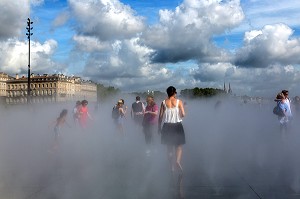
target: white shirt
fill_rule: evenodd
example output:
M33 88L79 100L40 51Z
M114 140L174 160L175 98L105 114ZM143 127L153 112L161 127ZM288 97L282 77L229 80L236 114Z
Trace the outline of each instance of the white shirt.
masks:
M163 102L163 106L165 107L164 118L164 123L177 123L182 121L181 117L180 117L178 105L179 104L179 100L177 98L176 106L172 108L168 108L165 103L165 99Z
M290 99L288 97L285 101L285 102L287 105L289 109L287 110L287 114L288 116L292 116L291 107L290 103Z

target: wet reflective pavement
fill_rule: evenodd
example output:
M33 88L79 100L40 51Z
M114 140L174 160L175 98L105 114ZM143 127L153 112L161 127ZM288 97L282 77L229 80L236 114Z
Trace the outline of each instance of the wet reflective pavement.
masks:
M185 124L187 143L183 148L183 155L182 164L184 171L182 177L176 170L173 174L170 170L166 152L166 147L160 144L160 138L156 134L150 157L146 155L146 148L144 138L141 132L132 132L132 126L127 127L125 138L116 134L110 125L110 118L99 120L89 132L77 132L76 128L64 129L60 150L54 151L49 151L52 139L52 129L46 131L44 123L37 127L35 119L27 132L20 131L18 125L10 124L8 134L2 133L0 139L0 199L160 199L270 199L300 199L300 160L297 153L300 149L299 135L295 134L287 143L283 144L278 136L274 136L274 130L277 126L267 126L258 117L259 121L242 123L245 119L241 117L240 121L226 122L224 126L201 125L207 129L198 130L199 121L194 119ZM201 124L209 123L212 119L207 117L207 121L201 121ZM104 130L102 125L105 121L109 127ZM27 126L25 122L20 121L19 126ZM239 132L235 129L244 129ZM234 123L237 127L230 124Z
M286 176L284 169L280 170L271 170L251 165L246 169L240 170L230 163L222 162L217 161L214 165L210 162L204 163L203 158L199 161L192 161L191 156L194 156L188 147L186 147L184 159L183 158L184 171L183 175L176 171L172 173L169 169L167 160L165 158L165 151L163 147L159 146L154 150L150 156L146 156L145 150L137 150L133 148L127 148L125 143L124 148L121 147L110 152L108 157L95 153L90 155L82 154L84 158L79 161L74 157L70 157L73 153L47 153L47 158L39 160L47 160L48 167L42 171L35 172L31 170L29 174L15 173L11 170L2 174L1 193L7 199L110 199L181 199L185 198L196 199L258 199L262 198L283 199L293 199L300 198L300 194L296 192L297 188L293 189L284 182L287 181L295 181L295 186L299 185L292 176ZM22 184L14 181L18 179L23 180ZM281 180L272 181L273 176ZM21 179L19 175L24 175ZM282 178L277 176L282 174Z

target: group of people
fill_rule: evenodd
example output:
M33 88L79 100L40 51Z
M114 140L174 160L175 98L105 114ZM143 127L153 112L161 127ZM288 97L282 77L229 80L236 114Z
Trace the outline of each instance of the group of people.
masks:
M151 146L153 142L153 136L156 131L161 137L161 143L167 146L168 159L170 163L171 169L173 171L177 170L182 172L181 160L182 156L182 147L185 143L185 135L182 123L182 119L185 115L184 105L182 101L177 98L176 87L171 86L166 89L168 97L161 102L160 108L156 103L153 96L147 96L146 100L146 104L142 103L139 96L136 97L136 101L132 105L130 114L134 122L139 129L141 129L144 134L145 140L147 147L146 154L150 156L151 150ZM93 119L89 113L87 105L89 101L85 100L77 101L73 111L73 115L74 123L82 128L86 128L88 119ZM124 100L121 98L113 108L112 113L112 117L115 124L120 135L124 135L124 130L123 126L128 107L124 105ZM60 129L65 125L71 126L67 122L68 109L64 109L53 123L54 125L54 148L57 148L59 145Z
M89 113L87 105L88 105L88 101L87 100L83 100L81 101L77 101L75 106L73 109L73 117L75 126L79 126L78 125L83 129L87 127L87 121L88 119L92 120L92 118L90 114ZM54 125L54 143L52 148L55 150L59 148L59 139L61 132L61 128L66 125L70 127L72 126L67 122L68 109L63 109L60 113L56 120L51 123L50 126L53 125Z
M75 106L73 110L73 117L75 125L80 125L80 127L85 128L87 127L87 123L88 119L92 120L92 118L88 110L88 102L87 100L83 100L81 101L77 101Z
M185 112L183 102L177 98L176 88L172 86L169 86L166 91L168 96L165 100L163 100L159 108L155 101L153 96L147 96L146 101L146 105L142 103L140 97L136 95L136 101L132 104L131 109L130 115L134 122L138 127L141 126L145 137L145 142L147 146L146 154L150 155L151 151L150 148L153 141L153 136L155 132L161 135L161 143L167 146L168 159L170 163L171 169L173 171L177 170L181 172L183 171L181 164L182 154L182 147L185 143L185 136L184 129L182 123L182 119L185 115ZM124 134L123 125L124 118L126 114L127 110L127 106L124 107L124 100L121 98L113 108L112 115L119 131L122 134Z

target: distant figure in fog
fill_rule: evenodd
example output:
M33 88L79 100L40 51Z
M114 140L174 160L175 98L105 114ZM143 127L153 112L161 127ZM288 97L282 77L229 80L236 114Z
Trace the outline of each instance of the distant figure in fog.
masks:
M300 112L300 97L299 96L295 96L293 100L293 103L294 109L297 114L298 116Z
M161 143L167 145L168 157L171 166L172 172L177 168L180 172L184 172L181 165L182 153L182 145L185 144L185 135L182 123L182 119L185 115L185 113L182 101L176 98L176 87L171 86L166 89L168 98L164 100L161 104L159 116L158 132L161 132ZM174 158L174 151L176 156ZM163 122L162 128L160 127Z
M143 119L144 115L145 108L144 104L140 101L140 96L136 96L136 101L132 104L131 111L131 117L134 121L137 126L141 126L142 124Z
M215 104L214 109L217 110L219 109L222 103L221 100L218 100Z
M127 109L127 106L124 107L124 100L120 99L117 103L113 108L112 113L112 117L119 133L121 134L119 135L124 135L124 130L123 126L126 113Z
M60 114L58 118L50 125L53 125L54 123L54 139L53 150L55 150L59 148L60 143L59 138L61 135L61 129L66 123L70 128L70 125L66 122L67 114L68 113L67 109L63 109Z
M87 126L87 121L88 119L93 120L90 114L89 113L88 108L87 104L88 106L88 101L86 100L82 100L81 105L81 107L79 109L79 123L82 128L86 128Z
M155 102L153 96L148 96L146 102L147 100L147 105L145 109L145 113L143 119L143 130L145 137L145 141L148 146L146 153L148 156L151 153L150 146L152 144L153 140L153 136L155 129L156 131L157 123L158 107Z
M96 112L98 112L100 105L101 104L97 101L95 105L94 110Z
M76 126L79 124L80 112L79 113L81 106L81 102L79 101L77 101L75 107L73 109L73 119Z

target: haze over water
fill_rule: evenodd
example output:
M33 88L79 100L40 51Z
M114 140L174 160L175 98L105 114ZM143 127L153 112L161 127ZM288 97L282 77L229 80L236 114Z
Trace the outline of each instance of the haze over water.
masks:
M177 188L172 183L172 178L169 168L166 151L166 147L160 144L160 136L155 134L153 149L150 158L145 155L146 148L143 133L133 125L129 111L124 125L125 131L125 137L120 136L116 131L111 118L111 108L119 98L100 104L99 110L95 110L92 103L88 104L90 112L94 119L84 131L73 125L72 110L75 104L37 105L30 108L23 106L17 106L1 107L0 116L1 129L0 138L0 198L55 198L64 199L97 198L176 198ZM298 115L294 112L294 122L289 136L283 139L279 132L279 123L272 111L274 103L253 104L249 103L245 104L232 98L223 99L220 107L215 110L215 104L218 99L186 101L186 116L183 121L186 135L186 143L183 148L183 157L182 164L184 171L182 185L184 198L212 198L216 197L225 198L257 198L256 193L263 198L288 198L284 194L297 195L300 191L300 158L298 154L300 147L299 125L297 121ZM53 126L47 126L56 119L63 108L68 108L68 122L72 128L66 126L62 129L61 146L58 153L50 150L54 137ZM136 96L124 95L125 103L129 108ZM157 101L158 106L162 101Z

